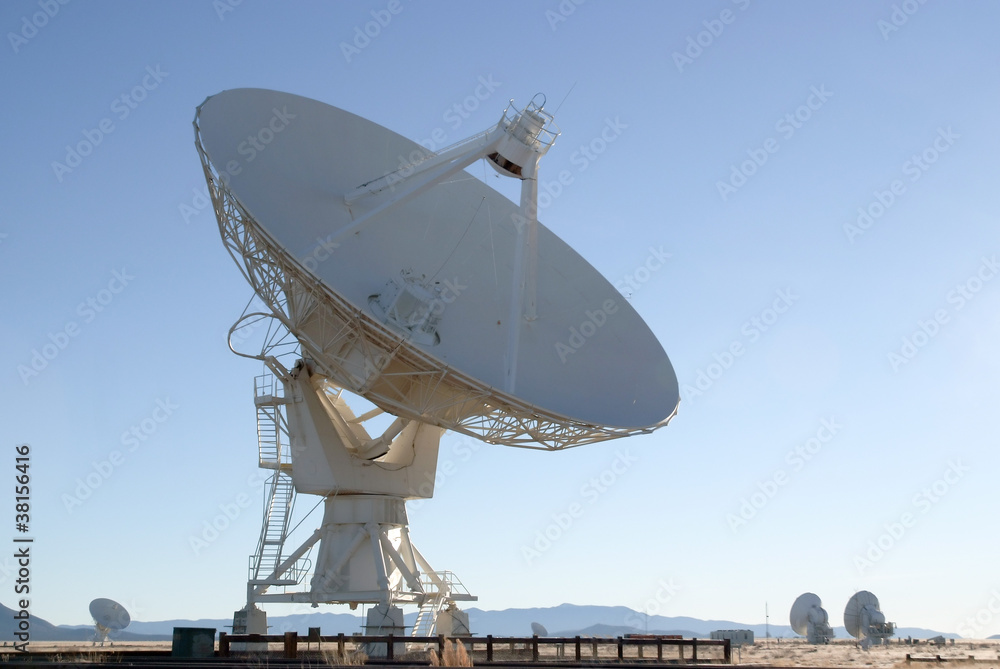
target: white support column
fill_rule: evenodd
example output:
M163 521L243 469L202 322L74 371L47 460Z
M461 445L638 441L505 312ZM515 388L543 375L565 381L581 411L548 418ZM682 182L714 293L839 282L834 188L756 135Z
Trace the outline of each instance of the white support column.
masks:
M413 174L399 178L393 182L392 195L385 194L385 190L388 186L367 194L368 198L359 198L354 192L345 196L345 202L352 213L353 221L335 234L331 240L332 244L341 242L349 236L358 232L376 216L411 199L422 192L448 178L493 151L500 139L488 134L481 144L477 144L444 161L436 160L428 161L429 165L422 165L415 168ZM354 208L366 204L369 197L377 200L370 209L360 211L355 218Z
M382 530L380 534L380 541L383 551L392 561L400 572L406 583L413 592L421 592L422 590L418 577L400 554L394 547L389 539L386 531Z
M519 344L522 330L525 324L535 320L537 316L537 198L538 184L537 179L538 157L523 168L520 208L520 217L518 221L513 270L512 296L508 321L508 345L506 355L506 383L505 390L511 394L515 393Z
M482 152L492 145L497 137L490 134L495 132L495 127L476 135L472 136L414 165L402 165L396 171L370 181L358 187L344 196L345 204L351 205L365 198L377 195L386 189L401 181L407 180L419 175L429 173L439 167L464 158L477 152ZM404 177L400 173L408 169L413 170Z
M391 598L389 591L389 582L386 561L381 549L380 536L380 526L371 520L365 525L365 529L370 539L371 549L376 569L376 580L378 587L384 594L382 604L389 605Z
M328 587L330 583L339 583L341 579L338 574L362 544L367 536L363 526L358 526L351 541L338 558L330 567L323 572L322 577L318 572L315 576L311 587L313 592L323 592L328 591Z

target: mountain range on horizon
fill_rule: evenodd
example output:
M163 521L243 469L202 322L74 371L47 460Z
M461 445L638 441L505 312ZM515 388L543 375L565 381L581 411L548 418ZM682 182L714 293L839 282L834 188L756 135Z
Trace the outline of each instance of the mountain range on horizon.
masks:
M626 607L563 604L553 607L514 609L491 611L469 607L470 627L477 636L530 636L533 621L542 624L551 636L617 636L631 633L678 634L687 637L708 638L712 631L726 629L750 629L759 640L769 632L772 638L791 638L798 637L788 625L748 624L724 620L705 620L689 617L649 616ZM269 615L269 634L280 634L290 630L305 635L310 627L320 627L322 635L349 634L362 632L363 614L318 612L307 614ZM209 627L223 632L231 629L232 619L178 619L161 621L133 621L126 630L112 636L113 641L171 640L174 627ZM93 638L93 625L53 625L40 618L31 617L31 639L38 641L86 641ZM896 638L911 637L921 639L943 636L947 638L962 638L957 634L916 627L897 627ZM11 641L15 630L12 610L0 604L0 640ZM414 612L406 615L403 622L411 628L416 616ZM837 638L850 638L842 626L834 629Z

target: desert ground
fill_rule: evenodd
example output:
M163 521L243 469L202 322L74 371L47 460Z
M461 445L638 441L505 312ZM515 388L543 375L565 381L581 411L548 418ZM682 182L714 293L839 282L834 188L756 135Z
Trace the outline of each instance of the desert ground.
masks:
M810 645L803 639L759 640L752 646L733 650L733 663L773 666L855 667L873 667L877 668L906 667L929 669L929 665L952 669L959 666L995 669L999 667L1000 642L991 640L957 640L941 645L932 644L924 641L913 644L902 643L900 639L892 639L888 644L863 650L853 640L839 639L825 645ZM909 664L906 659L908 654L912 657Z

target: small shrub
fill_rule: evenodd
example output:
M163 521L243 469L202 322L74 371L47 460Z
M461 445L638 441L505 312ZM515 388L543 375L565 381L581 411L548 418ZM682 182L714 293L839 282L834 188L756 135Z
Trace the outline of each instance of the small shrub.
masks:
M455 667L472 667L473 663L463 643L445 641L443 653L440 657L436 649L430 650L430 666Z

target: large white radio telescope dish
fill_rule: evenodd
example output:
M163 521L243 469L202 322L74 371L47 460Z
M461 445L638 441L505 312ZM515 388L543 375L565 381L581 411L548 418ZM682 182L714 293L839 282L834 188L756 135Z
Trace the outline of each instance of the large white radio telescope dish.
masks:
M556 449L660 428L674 415L679 399L677 378L659 341L627 301L599 272L544 226L534 223L525 242L520 234L526 223L516 204L462 170L462 163L447 158L480 145L491 151L488 162L503 174L523 178L520 154L556 138L542 127L548 114L508 109L498 126L434 155L409 139L347 111L295 95L260 89L235 89L209 97L199 108L195 122L199 151L211 184L219 189L217 211L228 247L261 298L299 340L303 356L312 360L322 374L394 415L469 434L493 443ZM416 180L404 181L417 170L426 170Z
M790 625L796 633L806 637L811 644L827 644L834 635L832 628L829 624L827 612L822 608L820 598L812 593L804 593L795 600L790 612Z
M97 598L90 603L89 610L95 623L95 642L100 641L102 646L110 633L124 630L131 622L130 616L125 607L113 600L105 598Z
M265 308L244 313L229 335L244 324L270 323L260 354L239 353L263 361L279 380L263 375L255 386L260 466L272 470L258 549L251 562L247 606L234 615L234 630L266 633L266 616L258 602L369 603L368 632L403 634L402 603L419 606L411 636L468 634L468 615L456 603L476 600L452 572L435 570L411 542L405 501L432 497L441 435L446 428L499 445L558 449L651 431L668 424L680 400L676 375L659 341L622 295L588 263L537 220L539 162L559 134L539 95L520 110L511 103L495 125L435 154L396 133L346 111L299 96L259 89L236 89L207 98L194 120L196 143L224 243ZM324 496L323 523L295 551L285 552L293 493ZM464 171L477 160L521 184L518 205ZM375 408L357 415L342 395L343 389L369 400ZM381 433L368 431L382 412L396 417Z
M859 591L848 601L844 614L844 625L850 635L860 640L866 649L870 644L879 644L895 634L895 623L886 622L885 615L881 612L878 599L874 594L868 591Z

